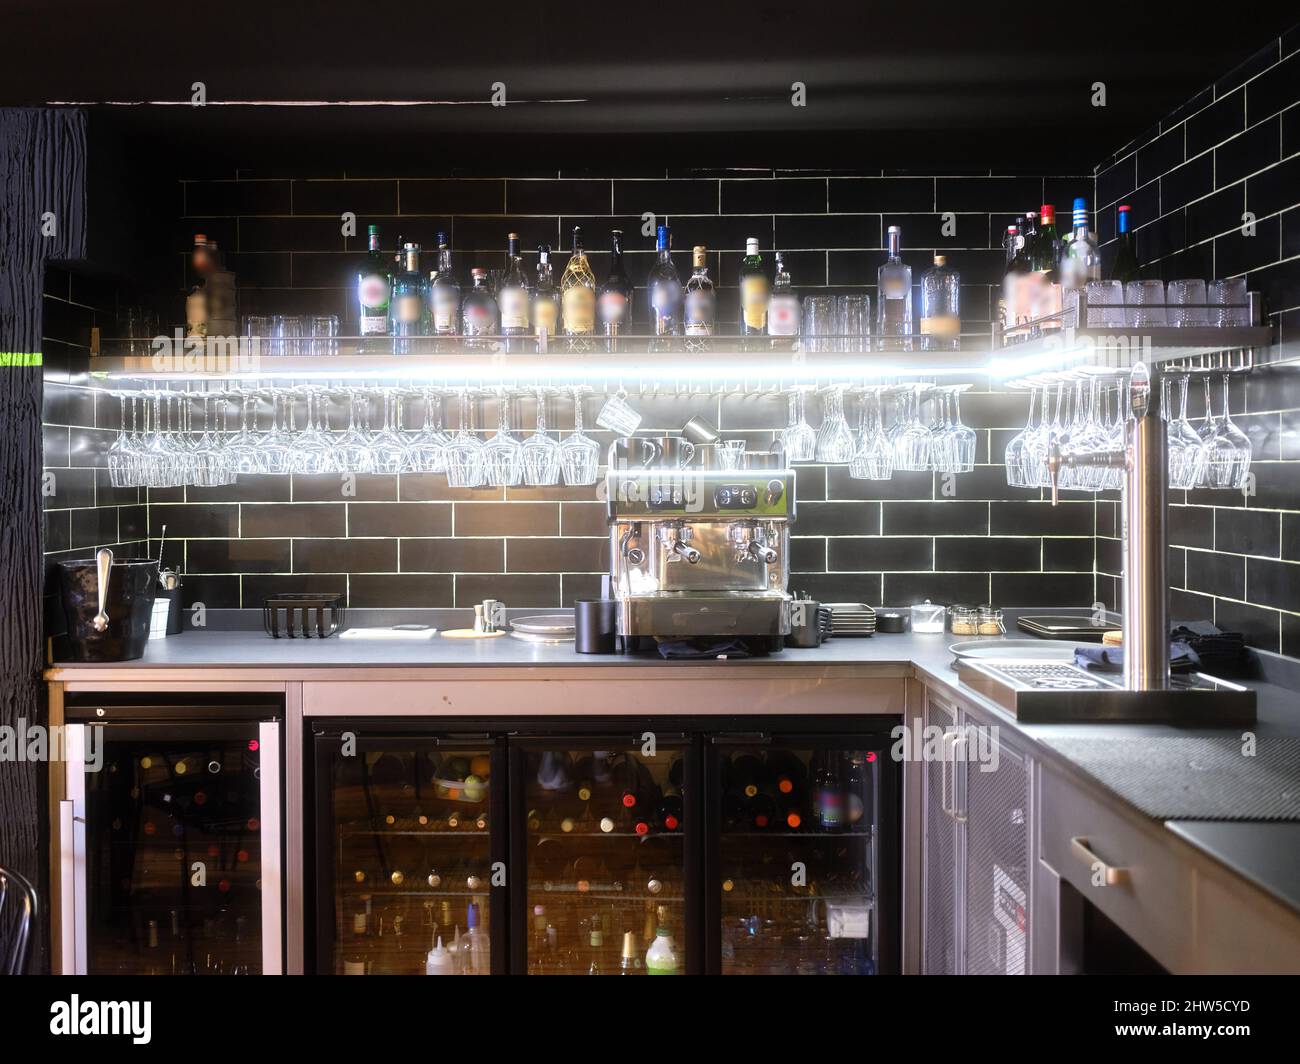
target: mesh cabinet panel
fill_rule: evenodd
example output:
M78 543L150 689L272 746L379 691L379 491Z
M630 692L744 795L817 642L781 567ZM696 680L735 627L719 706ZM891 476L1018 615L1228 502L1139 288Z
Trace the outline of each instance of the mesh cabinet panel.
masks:
M953 777L950 766L938 761L927 760L922 763L925 782L924 809L924 840L922 880L924 886L923 951L923 969L926 974L958 974L957 907L957 868L956 823L944 808L944 778L947 771L947 805L952 806ZM927 698L924 725L947 730L955 727L955 716L946 707Z
M1027 763L1017 752L984 733L982 738L972 729L967 740L966 786L962 789L966 831L966 965L968 974L1025 974L1028 931L1028 827L1029 780Z

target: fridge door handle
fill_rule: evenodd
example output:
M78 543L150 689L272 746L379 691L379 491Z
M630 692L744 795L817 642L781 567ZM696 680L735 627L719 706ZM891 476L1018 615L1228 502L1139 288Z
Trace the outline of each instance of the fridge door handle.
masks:
M259 791L261 834L262 973L266 975L283 975L282 918L282 796L280 762L280 727L277 722L259 721Z
M967 736L963 734L955 737L952 747L954 757L953 766L953 818L960 823L966 822L966 786L968 779L966 772L966 752ZM959 747L961 751L961 757L956 757ZM961 781L960 788L958 782L959 776Z
M941 756L940 761L941 783L941 811L953 818L955 811L955 779L952 787L954 800L950 805L949 782L949 766L954 763L953 748L957 740L957 733L953 730L949 729L944 731L941 741Z
M468 744L481 744L490 742L492 737L490 733L480 732L478 733L457 733L438 735L434 740L435 746L460 746Z
M68 797L60 802L60 881L61 969L64 974L87 974L87 882L85 820L85 766L86 724L68 724L65 731L65 793Z
M770 745L772 741L771 735L763 732L734 732L732 733L716 733L710 736L710 742L714 745Z

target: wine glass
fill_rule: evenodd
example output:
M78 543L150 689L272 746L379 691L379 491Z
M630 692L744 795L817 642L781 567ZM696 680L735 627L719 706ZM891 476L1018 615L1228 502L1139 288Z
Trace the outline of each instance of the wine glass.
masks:
M1177 417L1173 417L1171 398L1172 385L1170 376L1166 374L1162 382L1162 393L1163 405L1170 415L1167 420L1167 444L1169 456L1169 487L1178 490L1195 488L1204 478L1207 455L1205 444L1186 417L1189 388L1189 375L1180 376L1179 408Z
M525 483L532 486L556 485L560 478L561 443L547 434L545 409L546 405L545 395L539 390L536 397L536 421L534 433L524 440L522 447L523 478Z
M450 439L445 448L445 469L448 485L452 487L477 487L483 483L483 442L470 430L470 410L468 394L463 389L459 394L460 425L457 433Z
M778 439L789 463L812 461L816 452L817 434L807 423L804 416L804 391L796 390L789 395L789 422Z
M289 472L292 455L292 448L289 433L282 428L280 414L282 393L272 388L269 393L272 415L272 425L259 439L257 444L258 452L257 472L262 474L283 475ZM290 421L293 413L288 410Z
M445 448L450 438L443 430L442 421L443 396L429 390L425 395L425 415L422 427L408 442L412 470L424 472L445 472L446 460Z
M126 407L126 393L122 392L117 394L120 402L120 414L119 433L108 451L106 458L109 471L110 485L115 488L125 488L133 486L133 460L132 447L128 437ZM132 412L132 420L134 423L134 406Z
M1213 416L1211 409L1211 384L1208 374L1204 379L1206 402L1206 421L1198 434L1204 443L1206 458L1202 482L1204 486L1212 488L1238 488L1245 480L1252 459L1252 449L1249 439L1231 421L1229 410L1229 375L1225 372L1222 376L1222 411L1218 417Z
M340 471L361 474L374 472L374 456L370 446L370 437L365 428L364 417L359 423L357 415L358 401L368 401L364 391L347 391L348 408L348 426L333 443L335 469Z
M307 427L294 438L295 449L290 463L292 472L297 474L312 475L338 471L333 443L327 432L327 426L322 427L321 422L322 415L320 405L321 394L317 389L309 388L305 391Z
M883 403L881 391L877 390L871 395L871 402L864 396L861 413L860 431L857 447L849 465L849 476L854 479L885 480L892 478L892 447L883 427L882 407Z
M483 453L484 480L491 486L515 486L521 482L523 471L521 460L522 445L518 439L511 434L509 423L510 396L503 392L498 395L498 426L496 434L484 444Z
M920 408L922 401L922 386L906 386L899 396L899 422L893 440L893 466L895 470L914 471L929 471L931 467L931 433L929 428L920 421Z
M240 430L227 442L226 449L234 474L252 474L259 471L260 453L260 435L256 430L256 394L250 391L235 392L235 397L240 406Z
M949 436L949 446L954 459L953 471L959 473L970 472L974 468L977 445L977 434L973 429L963 423L960 408L960 396L970 385L956 385L948 388L950 407L950 416L947 426L947 432Z
M1025 427L1007 443L1004 453L1004 460L1007 485L1014 487L1027 487L1031 485L1026 475L1025 460L1032 439L1038 428L1036 423L1039 388L1038 384L1032 384L1030 388L1029 408Z
M844 389L840 385L827 390L823 399L823 421L816 435L814 453L817 461L829 464L842 464L850 462L857 450L853 432L848 426L844 411Z
M581 389L573 389L575 407L574 420L574 431L560 443L560 465L564 483L570 486L594 484L598 474L600 445L594 440L583 433L583 422Z
M383 404L383 425L380 431L370 439L369 445L373 458L374 472L384 474L397 474L411 468L407 441L402 437L401 426L402 415L400 394L386 388L380 393Z

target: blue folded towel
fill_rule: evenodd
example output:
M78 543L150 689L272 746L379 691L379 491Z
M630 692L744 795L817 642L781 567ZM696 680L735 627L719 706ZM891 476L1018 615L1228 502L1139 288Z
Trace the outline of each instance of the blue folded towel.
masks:
M1091 645L1075 649L1075 664L1083 668L1088 668L1106 672L1122 672L1124 658L1123 647L1099 645ZM1171 667L1190 668L1199 664L1200 660L1198 656L1186 642L1175 642L1170 644L1170 657Z

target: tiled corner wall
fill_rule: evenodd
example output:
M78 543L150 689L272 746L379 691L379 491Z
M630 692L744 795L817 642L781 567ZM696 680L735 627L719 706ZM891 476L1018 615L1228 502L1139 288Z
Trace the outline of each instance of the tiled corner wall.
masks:
M1139 259L1153 276L1164 278L1245 276L1250 290L1260 291L1279 340L1267 366L1231 383L1230 415L1252 441L1254 481L1245 493L1202 490L1174 493L1170 514L1171 609L1175 619L1212 618L1222 627L1244 632L1253 645L1300 657L1300 30L1299 26L1206 89L1098 168L1098 223L1104 254L1114 254L1115 207L1126 202L1133 210ZM1120 569L1117 503L1099 503L1098 586L1104 600L1114 602ZM1203 387L1197 382L1190 392L1189 415L1197 425L1205 412ZM1220 381L1215 377L1211 408L1219 411Z

